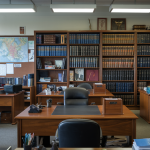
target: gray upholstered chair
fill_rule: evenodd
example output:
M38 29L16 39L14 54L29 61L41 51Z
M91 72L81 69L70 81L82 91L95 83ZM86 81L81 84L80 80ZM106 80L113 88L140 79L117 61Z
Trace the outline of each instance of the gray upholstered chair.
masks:
M88 83L82 83L77 86L78 87L79 87L87 89L92 89L92 86Z

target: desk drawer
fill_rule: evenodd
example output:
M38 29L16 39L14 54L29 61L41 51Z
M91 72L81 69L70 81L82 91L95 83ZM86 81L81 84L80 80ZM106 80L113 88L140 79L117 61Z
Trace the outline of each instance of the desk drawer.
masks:
M0 106L12 106L12 97L0 97Z

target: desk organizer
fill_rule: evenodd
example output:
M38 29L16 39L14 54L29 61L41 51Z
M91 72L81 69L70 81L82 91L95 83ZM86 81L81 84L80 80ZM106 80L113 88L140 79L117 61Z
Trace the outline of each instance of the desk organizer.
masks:
M106 84L100 83L93 83L94 94L95 93L104 93L105 95L106 91Z

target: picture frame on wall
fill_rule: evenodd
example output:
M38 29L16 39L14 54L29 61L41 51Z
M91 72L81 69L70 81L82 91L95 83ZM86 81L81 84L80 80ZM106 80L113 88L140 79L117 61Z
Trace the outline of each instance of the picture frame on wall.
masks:
M97 18L97 30L107 30L107 18Z
M126 30L126 18L111 18L111 30Z
M20 26L19 29L20 34L25 34L25 26Z

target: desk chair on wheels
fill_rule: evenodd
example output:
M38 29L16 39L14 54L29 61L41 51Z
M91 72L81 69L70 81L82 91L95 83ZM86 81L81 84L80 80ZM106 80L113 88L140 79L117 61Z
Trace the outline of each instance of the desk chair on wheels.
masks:
M77 86L78 87L88 89L92 89L92 86L88 83L82 83Z

